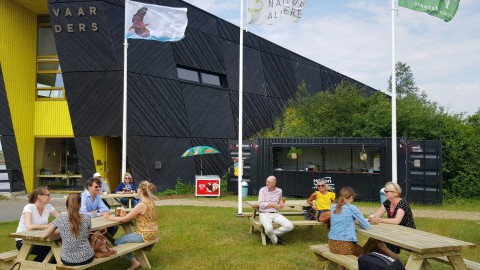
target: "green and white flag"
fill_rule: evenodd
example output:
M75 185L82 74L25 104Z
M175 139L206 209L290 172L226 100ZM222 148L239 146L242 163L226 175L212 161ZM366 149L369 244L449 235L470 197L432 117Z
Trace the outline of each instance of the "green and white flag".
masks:
M458 9L459 4L460 0L399 0L399 6L400 6L417 11L425 12L431 15L442 19L447 22L451 20L455 15Z
M303 9L306 4L307 0L248 0L247 19L248 24L255 24L260 25L264 24L271 25L277 23L281 19L288 19L297 22L301 19Z

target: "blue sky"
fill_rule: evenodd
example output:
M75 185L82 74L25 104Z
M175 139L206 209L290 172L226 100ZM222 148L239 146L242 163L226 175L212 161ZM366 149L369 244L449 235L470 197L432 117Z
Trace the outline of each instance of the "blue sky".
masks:
M386 91L392 64L392 44L391 1L383 0L308 0L303 13L303 17L299 23L285 21L269 26L246 25L249 31L303 56L382 91ZM445 107L449 113L459 113L474 114L480 107L480 99L476 97L480 90L480 26L480 0L462 0L456 15L449 23L427 14L399 7L395 20L396 60L401 61L410 66L418 87L427 94L429 99ZM219 17L238 25L240 21L240 0L185 0L188 2Z

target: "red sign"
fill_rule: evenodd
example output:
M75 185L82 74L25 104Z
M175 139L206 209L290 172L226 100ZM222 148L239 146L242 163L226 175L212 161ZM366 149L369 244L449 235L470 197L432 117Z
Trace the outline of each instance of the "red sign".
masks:
M195 196L220 196L220 179L217 175L207 176L198 176L197 174L196 179L196 185Z

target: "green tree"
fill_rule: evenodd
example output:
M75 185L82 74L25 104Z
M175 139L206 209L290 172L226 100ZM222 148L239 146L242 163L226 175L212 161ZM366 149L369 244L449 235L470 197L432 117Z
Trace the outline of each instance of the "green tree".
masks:
M447 198L465 198L480 197L480 139L480 110L475 114L467 118L462 114L448 114L444 107L440 106L436 102L429 101L425 93L418 94L420 90L416 87L409 67L399 62L398 78L401 78L399 85L402 92L397 99L397 136L407 138L411 140L442 140L442 166L443 188L444 193ZM284 110L283 117L276 120L272 129L265 130L256 135L260 137L391 137L391 103L388 97L380 92L367 97L362 89L357 85L344 81L337 85L335 89L313 95L309 93L304 84L300 85L295 97Z
M399 98L411 94L418 95L419 89L415 83L414 77L409 66L402 62L397 62L395 66L396 71L395 76L396 74L396 88L397 98ZM388 90L391 94L392 90L392 76L390 76L388 83Z

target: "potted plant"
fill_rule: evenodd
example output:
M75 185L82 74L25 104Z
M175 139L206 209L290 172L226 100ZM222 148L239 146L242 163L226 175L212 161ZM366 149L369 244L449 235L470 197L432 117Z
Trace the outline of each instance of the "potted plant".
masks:
M300 148L294 147L292 146L290 150L287 155L288 158L293 159L297 159L303 152Z

